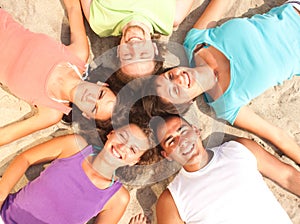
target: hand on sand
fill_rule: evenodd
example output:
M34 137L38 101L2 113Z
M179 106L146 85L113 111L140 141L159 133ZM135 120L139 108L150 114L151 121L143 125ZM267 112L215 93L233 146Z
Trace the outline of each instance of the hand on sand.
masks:
M144 214L141 213L131 218L129 224L148 224L147 219L146 215L145 217Z

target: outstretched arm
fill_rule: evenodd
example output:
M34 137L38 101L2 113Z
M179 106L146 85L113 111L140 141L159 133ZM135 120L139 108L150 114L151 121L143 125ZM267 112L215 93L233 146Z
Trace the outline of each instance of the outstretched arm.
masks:
M193 4L194 0L176 0L176 8L174 20L173 27L178 27L187 16L189 14Z
M117 224L121 218L125 211L129 202L130 198L129 192L123 187L121 187L116 193L108 202L104 207L102 211L98 214L95 224L108 224L106 223L113 224Z
M0 128L0 146L7 144L16 140L23 137L33 133L33 132L44 129L53 125L60 121L63 115L63 113L56 110L45 107L38 107L38 112L34 115L24 120L18 121Z
M296 163L300 164L300 148L293 138L289 136L286 132L279 128L274 126L266 121L256 114L248 107L245 106L240 109L237 118L234 123L234 125L244 129L253 133L269 141L285 154L295 161Z
M249 149L255 156L257 160L258 169L262 174L264 176L272 180L287 190L299 196L300 196L300 172L293 167L281 161L275 157L265 150L255 142L251 140L243 138L240 138L236 140L241 143Z
M234 2L233 0L211 0L209 4L196 22L193 27L197 29L203 29L212 28L216 26L217 21L219 21L224 15L232 6Z
M89 45L86 33L80 2L79 0L64 0L64 2L68 17L70 26L70 44L68 47L70 51L71 51L84 61L87 62L89 55Z
M160 224L183 224L184 222L182 221L178 212L178 210L171 194L169 190L167 188L160 196L157 203L156 207L157 223Z
M57 137L34 147L23 152L14 159L10 164L4 173L0 181L0 207L10 192L16 184L25 173L29 166L36 164L53 160L57 158L64 158L74 154L80 150L85 143L85 140L81 137L77 135L67 135L65 136Z

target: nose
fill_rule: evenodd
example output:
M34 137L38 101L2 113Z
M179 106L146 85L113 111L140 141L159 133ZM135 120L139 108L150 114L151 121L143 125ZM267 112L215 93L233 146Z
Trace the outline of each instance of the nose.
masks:
M178 69L177 69L173 72L172 73L174 82L179 85L182 86L180 85L184 85L184 80L181 74L181 71Z
M180 150L186 150L184 149L188 146L188 142L187 139L182 139L181 141L180 139L179 146Z
M86 97L86 102L92 103L96 103L97 102L97 98L96 95L92 94L88 94Z
M123 159L126 154L127 150L126 143L119 143L118 145L117 143L117 148L118 148L120 155L121 153L121 155Z
M124 143L121 143L117 144L117 145L120 151L124 151L122 152L126 151L125 145L127 144Z

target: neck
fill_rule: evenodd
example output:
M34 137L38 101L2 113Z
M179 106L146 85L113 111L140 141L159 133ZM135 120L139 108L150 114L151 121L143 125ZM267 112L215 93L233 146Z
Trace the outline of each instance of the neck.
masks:
M130 27L138 27L145 32L145 33L150 35L151 31L151 27L150 27L146 24L142 22L136 21L132 20L134 21L131 21L124 26L122 30L122 33L125 34L127 29Z
M214 154L213 151L209 150L205 150L204 148L204 153L203 153L201 161L198 163L193 164L184 166L182 167L188 172L195 172L202 169L203 168L208 165L208 164L211 160L212 159Z
M194 56L195 60L196 66L203 67L201 66L207 67L211 70L210 74L206 74L206 76L210 76L210 83L207 83L207 85L204 90L204 92L206 92L215 100L221 96L226 90L228 87L230 83L230 62L224 54L220 51L212 46L211 46L207 48L202 48L196 52Z
M53 97L60 100L64 100L71 101L71 94L73 90L78 84L81 80L74 70L66 65L58 65L53 71L50 76L47 83L47 90L50 97Z
M196 67L195 70L197 71L199 75L196 76L196 81L200 88L199 89L199 95L210 90L211 89L218 83L218 80L214 73L214 72L207 64L203 64L203 65Z
M108 179L111 179L114 175L116 169L122 166L123 166L127 165L121 160L114 158L111 154L104 150L102 150L94 159L91 164L93 169L99 174L104 177Z

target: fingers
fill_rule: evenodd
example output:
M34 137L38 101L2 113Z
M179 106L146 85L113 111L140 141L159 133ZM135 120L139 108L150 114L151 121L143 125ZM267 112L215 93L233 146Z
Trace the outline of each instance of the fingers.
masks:
M97 81L97 85L108 87L110 85L108 83L100 82L102 81Z
M141 213L137 215L133 217L132 217L129 223L130 224L146 224L147 222L147 218L148 217L144 216L145 215Z

